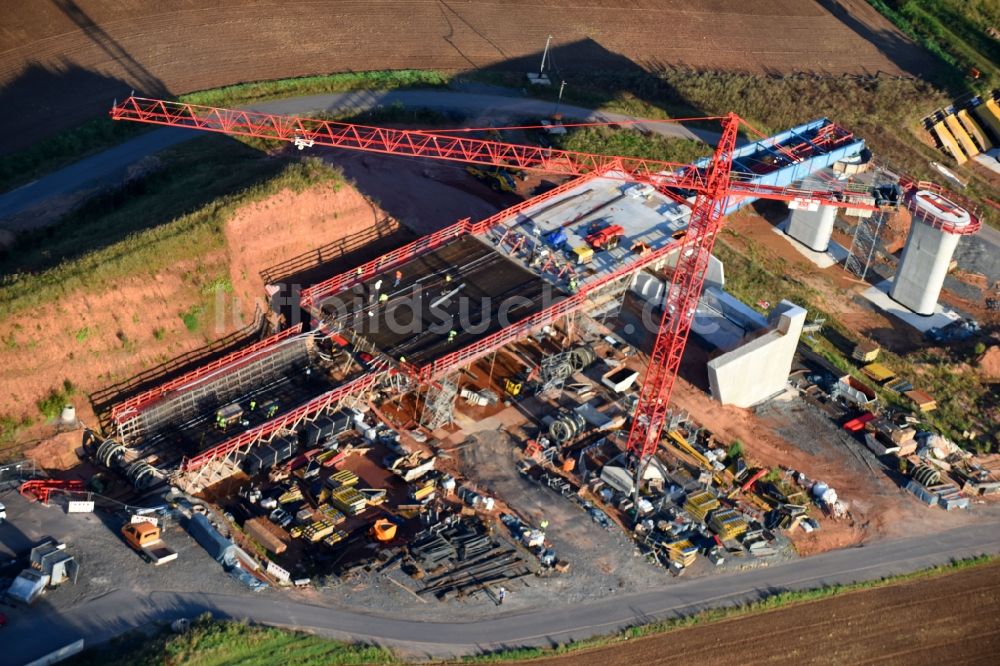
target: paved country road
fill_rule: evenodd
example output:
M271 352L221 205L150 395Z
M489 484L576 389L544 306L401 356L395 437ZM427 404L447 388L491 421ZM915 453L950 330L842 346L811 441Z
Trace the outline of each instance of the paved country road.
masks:
M172 128L160 128L59 170L9 192L0 195L0 229L20 230L53 223L57 216L45 214L46 209L57 212L106 186L121 183L129 168L146 157L204 134L197 131ZM515 91L489 86L474 86L468 91L422 90L361 91L291 98L261 103L247 107L255 110L283 114L302 114L320 111L358 111L397 104L413 108L423 108L441 111L456 111L472 116L471 123L482 127L491 121L548 116L555 110L554 102L518 96ZM715 145L719 133L675 124L647 123L644 128L663 136L699 140ZM615 113L602 112L571 105L561 105L558 110L569 120L632 121L637 118ZM984 224L979 236L970 242L977 247L964 249L974 254L1000 252L1000 230ZM991 281L997 278L986 271Z
M883 541L739 573L672 580L665 577L654 582L646 592L611 597L591 604L561 606L556 598L546 609L509 613L498 612L495 618L465 623L433 621L433 606L425 617L401 618L263 597L197 594L152 590L117 590L64 611L13 618L3 635L3 660L7 663L22 664L81 637L92 645L151 622L194 616L207 610L220 617L244 618L260 623L298 628L334 638L375 643L394 648L406 656L440 658L514 647L551 645L616 631L630 625L756 599L769 592L811 588L827 584L857 582L916 570L964 557L1000 553L1000 520L993 519L971 526L925 536Z
M146 157L182 142L205 135L199 131L170 128L160 128L78 162L0 196L0 228L25 229L42 222L53 222L50 218L29 214L56 201L68 201L122 181L129 167ZM406 107L459 112L471 116L474 125L487 125L490 120L529 118L540 118L552 114L555 108L554 102L508 95L436 90L396 90L392 91L363 91L301 97L262 103L247 107L255 110L284 114L301 114L319 111L359 111L398 104ZM650 123L644 127L665 136L702 140L712 143L717 140L718 134L705 130L691 129L676 124ZM601 112L570 105L560 105L560 112L568 119L599 120L622 122L634 119L620 114Z

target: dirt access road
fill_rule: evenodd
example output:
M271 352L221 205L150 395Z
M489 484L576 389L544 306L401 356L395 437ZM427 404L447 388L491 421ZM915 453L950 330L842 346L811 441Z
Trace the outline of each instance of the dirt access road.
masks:
M36 139L104 112L113 98L121 98L133 89L145 94L176 94L242 82L331 72L415 68L458 72L494 67L520 72L536 67L547 35L554 35L552 61L562 74L596 69L617 70L671 66L786 73L793 72L914 74L935 66L934 61L861 0L645 0L624 4L610 0L524 0L448 2L442 0L290 1L279 4L257 0L181 0L167 4L147 0L122 3L109 0L55 0L22 4L7 13L0 32L0 121L6 130L5 151L24 147Z
M640 663L654 665L676 663L676 654L696 655L699 664L830 663L944 663L955 664L990 663L1000 648L1000 630L995 619L1000 610L1000 562L931 578L916 580L888 587L859 591L832 598L732 620L684 629L591 651L532 662L541 666L601 666Z

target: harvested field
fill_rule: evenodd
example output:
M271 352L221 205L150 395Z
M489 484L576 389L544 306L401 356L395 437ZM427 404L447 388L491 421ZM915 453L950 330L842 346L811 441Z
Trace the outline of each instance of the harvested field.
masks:
M531 662L543 666L629 664L673 664L677 655L696 655L700 664L827 663L992 663L1000 644L1000 631L994 618L1000 610L1000 562L952 573L881 588L854 592L821 601L797 604L775 611L758 613L742 618L687 628L594 650Z
M106 0L57 0L51 3L26 3L7 16L0 30L0 117L8 131L7 150L18 149L41 137L101 113L132 89L145 94L176 94L241 82L331 72L382 69L436 69L456 72L495 67L522 72L535 67L547 35L554 35L553 63L562 71L674 66L788 73L792 72L913 74L935 67L935 61L861 0L713 0L696 4L679 0L643 0L624 6L610 0L549 0L451 3L427 0L355 2L288 2L278 5L252 0L185 0L169 5L142 0L125 4Z

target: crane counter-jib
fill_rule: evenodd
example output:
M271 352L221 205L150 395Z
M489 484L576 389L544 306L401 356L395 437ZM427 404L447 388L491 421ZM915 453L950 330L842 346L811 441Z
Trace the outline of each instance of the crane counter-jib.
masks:
M602 155L432 133L427 131L385 128L313 118L277 115L245 110L222 109L161 100L130 97L111 109L111 119L179 127L238 136L246 136L290 142L302 147L323 146L396 155L404 155L537 171L573 176L597 174L649 183L663 190L671 189L695 193L708 191L708 184L704 172L704 161L694 165L624 156ZM788 186L805 172L821 168L818 160L811 160L808 166L779 170L768 179L735 166L730 179L734 194L787 201L801 195ZM794 128L769 139L745 145L736 151L740 159L760 150L777 151L789 138L835 126L825 119ZM840 146L836 152L843 156L855 154L863 148L863 141L854 141L849 147ZM828 188L835 193L849 191L849 184L835 183ZM837 136L841 143L852 135L842 130ZM823 165L837 161L829 151Z
M111 109L111 119L189 128L203 131L284 141L305 147L322 146L389 154L414 156L571 175L620 171L641 178L653 177L670 180L673 186L700 189L704 188L704 177L686 164L632 157L600 155L411 130L378 127L314 118L276 115L246 110L222 109L161 100L131 97Z

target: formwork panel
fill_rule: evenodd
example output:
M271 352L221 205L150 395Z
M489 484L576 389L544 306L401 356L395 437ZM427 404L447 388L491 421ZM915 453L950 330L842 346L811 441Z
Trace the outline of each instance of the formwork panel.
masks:
M957 112L957 116L965 129L983 152L990 150L994 146L982 128L970 114L968 109L962 109Z
M173 468L185 458L195 457L248 432L264 432L270 424L287 416L320 395L327 394L352 377L359 367L351 362L341 370L342 364L324 364L314 354L315 334L300 334L279 339L262 348L254 346L252 353L229 359L229 365L212 365L209 371L197 371L189 375L186 383L171 382L169 390L158 392L155 398L130 410L118 424L118 438L143 459L163 469ZM244 409L241 421L223 428L216 423L215 414L219 408L236 402ZM264 406L272 401L277 405L275 414L266 413Z
M970 157L977 155L980 151L977 146L959 122L958 118L952 114L945 117L945 123L953 136L959 143L966 154Z
M981 121L983 125L992 135L993 139L1000 143L1000 113L994 113L992 108L997 108L995 104L991 108L988 104L984 103L973 108L973 112L977 118Z
M958 164L963 164L968 159L953 136L944 123L939 121L932 126L932 130L942 144L954 158Z

